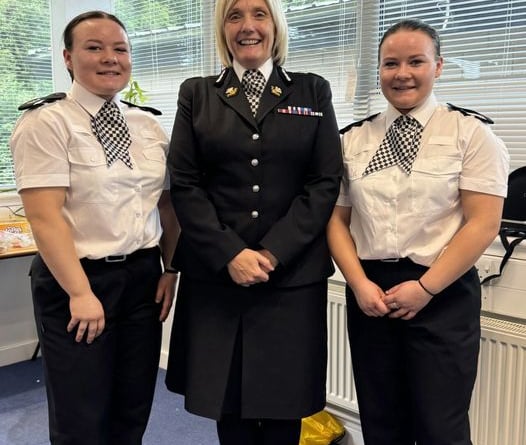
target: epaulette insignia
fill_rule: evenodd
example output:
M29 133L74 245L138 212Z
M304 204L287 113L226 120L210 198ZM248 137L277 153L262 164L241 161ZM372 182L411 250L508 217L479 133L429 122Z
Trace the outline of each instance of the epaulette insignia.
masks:
M472 116L487 124L493 124L494 122L492 119L476 111L456 106L450 103L446 103L451 111L452 110L458 111L464 115L465 116Z
M56 92L58 93L53 93L43 97L33 99L24 103L17 108L21 111L25 110L37 108L46 103L51 103L62 99L66 97L66 93L60 92Z
M224 68L220 73L214 83L216 87L220 87L222 86L224 81L229 70L229 68Z
M147 112L149 112L157 116L162 115L162 112L159 110L152 107L142 106L135 104L134 103L122 100L119 101L131 107L135 107Z
M283 80L286 85L289 86L293 83L293 81L287 72L283 67L280 66L279 65L277 70L280 76Z
M350 130L351 128L361 126L364 122L371 121L377 116L381 113L377 113L372 115L371 115L364 119L354 122L339 130L339 134L343 134Z

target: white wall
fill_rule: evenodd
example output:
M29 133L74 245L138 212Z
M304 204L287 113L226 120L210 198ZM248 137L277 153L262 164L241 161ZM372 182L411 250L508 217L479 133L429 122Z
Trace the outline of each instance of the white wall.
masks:
M32 256L27 257L0 259L0 366L28 359L32 356L37 344L36 332L32 309L28 272Z
M0 259L0 366L28 359L32 356L37 344L37 338L33 314L28 271L33 256ZM1 193L0 198L0 218L6 218L10 214L6 206L15 209L21 205L18 196L13 193Z

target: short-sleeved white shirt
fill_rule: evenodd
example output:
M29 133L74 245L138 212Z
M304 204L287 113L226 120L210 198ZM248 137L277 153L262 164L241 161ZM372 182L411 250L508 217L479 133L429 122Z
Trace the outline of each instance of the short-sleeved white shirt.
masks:
M72 230L77 256L95 259L110 255L127 254L139 249L157 246L161 235L160 217L157 205L162 189L168 187L168 177L166 167L168 140L166 133L153 114L121 103L115 98L116 104L121 108L130 131L132 143L129 149L133 165L133 170L118 160L108 168L104 150L91 129L91 116L96 114L104 103L103 99L91 93L74 81L72 87L64 99L25 112L17 122L10 143L14 161L17 190L44 187L66 187L66 196L63 213Z
M378 148L392 122L401 114L391 106L375 118L351 129L344 134L342 143L345 172L337 205L352 207L351 222L351 234L356 245L358 256L362 259L380 259L408 257L417 263L429 266L442 252L463 223L463 213L460 200L460 190L467 190L505 197L507 192L507 180L509 168L509 155L503 143L491 130L489 126L473 116L466 116L443 105L439 105L432 93L425 103L409 113L424 126L420 147L410 175L406 175L400 167L394 166L363 176L364 171Z

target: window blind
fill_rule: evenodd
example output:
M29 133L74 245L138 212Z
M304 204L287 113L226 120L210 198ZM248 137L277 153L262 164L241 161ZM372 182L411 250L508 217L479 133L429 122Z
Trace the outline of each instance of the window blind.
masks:
M443 72L435 85L435 92L439 101L452 103L462 107L476 110L491 117L496 123L491 127L504 141L510 152L512 170L526 163L526 1L494 0L389 1L385 0L379 4L378 27L380 33L402 17L417 17L434 26L440 33L443 57L445 62ZM380 96L372 96L371 111L378 110L383 107Z
M440 32L445 63L442 77L436 82L435 91L439 100L476 110L491 117L495 122L492 128L504 140L510 151L512 168L526 165L526 0L313 0L283 0L289 27L289 56L285 66L290 71L310 71L321 75L330 81L333 94L333 101L340 126L382 110L387 106L380 91L377 72L377 48L380 36L391 25L403 18L419 18L435 27ZM214 1L171 1L117 0L116 12L130 28L134 49L135 77L149 92L151 102L163 110L165 126L171 129L179 84L187 77L217 73L220 69L215 53L213 26Z
M13 188L15 183L9 144L9 139L16 120L22 114L16 109L20 104L33 98L48 94L53 91L52 82L50 16L49 0L27 0L25 1L0 1L0 91L2 91L2 111L0 115L0 191Z
M377 48L380 36L389 26L406 17L419 18L437 28L441 36L445 64L441 78L436 82L435 91L439 100L479 111L495 120L493 130L504 140L511 154L511 165L513 169L526 164L526 0L282 0L289 27L289 56L285 66L288 71L311 71L330 80L338 123L342 126L384 109L386 104L379 88L377 69ZM176 111L179 86L187 77L211 75L219 72L220 66L215 49L213 20L215 0L115 0L113 12L124 22L130 35L134 65L133 77L146 92L148 105L162 110L161 122L170 133ZM13 124L19 114L15 108L21 102L52 91L51 74L48 0L30 0L22 2L0 2L0 27L2 31L0 64L2 89L7 94L0 129L0 187L13 185L12 169L7 141ZM92 9L87 0L85 10Z
M215 49L213 17L214 0L157 0L116 0L115 5L115 13L125 24L132 44L133 78L146 93L147 104L161 110L163 114L159 119L170 134L176 110L179 86L186 78L213 74L220 71Z
M526 164L526 1L508 0L362 0L349 1L341 0L310 1L286 1L288 22L294 33L297 27L305 37L303 43L295 45L293 33L290 46L291 53L287 65L288 70L298 69L315 72L330 80L334 96L333 101L340 126L383 110L387 104L380 91L377 70L377 50L380 37L389 26L404 18L418 18L433 26L439 31L445 63L442 75L435 85L435 92L439 101L452 103L462 107L476 110L491 117L496 123L491 127L504 141L510 152L512 169Z
M359 46L360 40L357 34L360 2L350 0L298 1L284 1L289 29L289 56L285 66L290 71L302 71L311 72L321 75L330 82L333 95L333 103L338 120L342 124L352 121L357 77L357 66L359 58Z

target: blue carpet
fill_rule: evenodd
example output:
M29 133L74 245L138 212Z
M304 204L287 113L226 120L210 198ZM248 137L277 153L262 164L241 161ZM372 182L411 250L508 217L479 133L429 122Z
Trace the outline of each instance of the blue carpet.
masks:
M47 405L44 385L42 377L41 359L33 361L27 361L8 366L0 367L0 445L42 445L49 444L48 433ZM182 397L167 391L164 384L165 371L160 368L157 382L157 386L150 421L143 441L143 445L175 444L180 445L218 445L214 421L189 414L184 410Z

